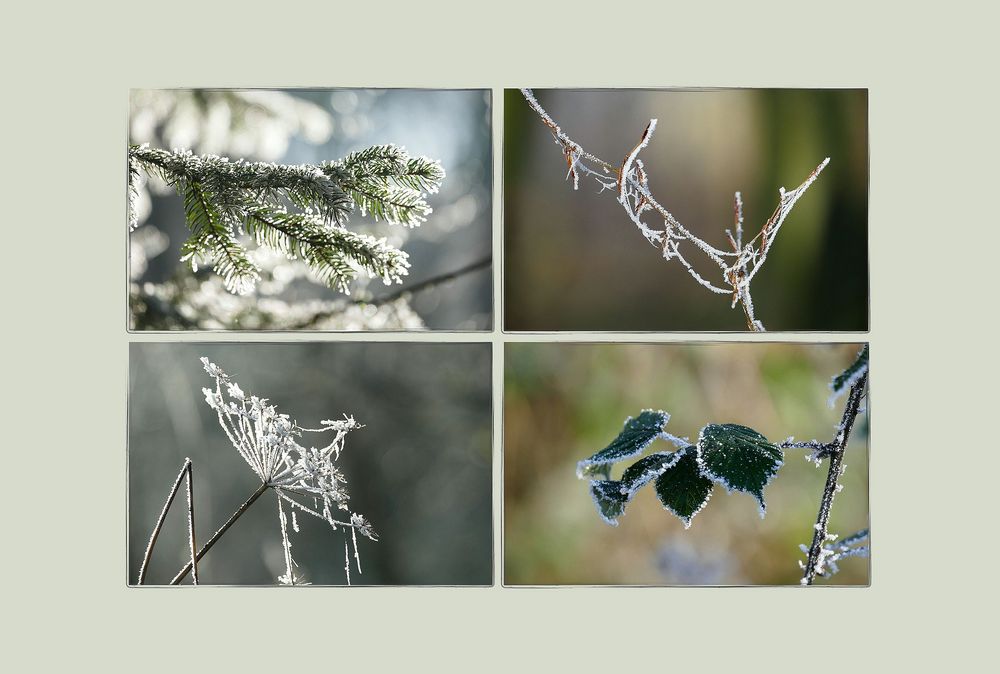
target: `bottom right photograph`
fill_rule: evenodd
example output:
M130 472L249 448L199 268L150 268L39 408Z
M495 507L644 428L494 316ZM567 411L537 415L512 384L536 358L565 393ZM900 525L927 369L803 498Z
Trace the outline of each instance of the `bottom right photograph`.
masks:
M867 343L538 343L516 342L505 344L503 460L503 585L508 586L592 585L647 586L870 586L869 478L869 351Z

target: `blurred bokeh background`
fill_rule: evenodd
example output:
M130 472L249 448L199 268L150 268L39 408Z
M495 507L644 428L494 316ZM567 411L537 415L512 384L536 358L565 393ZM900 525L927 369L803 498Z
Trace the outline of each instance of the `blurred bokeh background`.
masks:
M305 265L261 249L254 258L264 269L265 282L247 299L228 294L210 269L193 274L179 260L180 247L188 235L181 198L157 180L146 182L139 205L140 225L130 236L131 326L137 329L281 329L307 328L345 330L437 328L459 330L483 330L491 328L491 200L492 188L491 93L487 90L338 89L310 90L132 90L130 97L129 141L167 149L189 149L196 153L293 164L332 161L371 145L391 143L405 147L411 155L423 155L440 161L447 174L440 192L427 198L434 211L418 229L376 222L355 212L347 227L383 238L410 254L411 270L403 285L388 286L361 278L352 285L352 296L381 296L474 264L475 268L448 282L413 294L410 298L377 307L356 307L343 294L308 280Z
M606 446L620 432L624 420L647 408L662 409L672 414L665 430L693 440L707 423L739 423L754 428L776 443L788 439L830 441L843 412L843 396L830 408L828 381L853 362L861 345L807 345L760 343L691 345L507 343L505 353L504 426L504 584L798 584L800 543L810 544L827 470L826 461L820 469L805 459L806 450L786 450L784 465L766 490L767 516L761 520L755 499L744 493L729 494L717 484L706 507L694 517L690 530L661 506L650 485L640 490L614 528L600 520L586 482L575 477L576 463ZM846 471L832 509L830 531L842 537L868 527L868 414L859 417L845 457ZM840 563L840 573L818 584L868 584L868 558L851 558ZM671 450L673 446L660 439L648 451ZM617 480L626 463L611 473Z
M231 445L200 390L213 385L198 359L204 355L224 369L248 393L265 397L304 427L317 428L320 420L352 415L366 427L350 433L338 465L347 478L352 510L366 516L380 537L377 543L358 537L363 575L352 569L352 585L490 584L492 580L491 463L491 357L489 344L343 343L227 344L134 343L130 345L128 580L134 584L148 538L185 456L193 459L197 534L203 543L257 487L260 482ZM270 490L220 539L199 564L203 584L273 585L284 570L276 497ZM307 580L315 584L344 584L344 532L334 532L326 522L299 513L300 533L292 534L292 553ZM185 503L182 489L157 544L147 580L151 584L166 584L188 559Z
M752 287L758 317L769 330L857 331L868 327L868 139L866 90L736 89L728 90L535 90L536 97L565 132L589 152L616 165L634 148L651 117L660 120L650 144L642 153L653 195L692 232L717 248L730 249L724 230L733 227L733 192L743 192L746 239L756 234L778 204L778 187L796 188L826 156L832 162L791 212ZM666 262L638 231L611 193L598 194L599 186L581 177L578 192L566 178L567 163L548 130L516 89L505 91L504 161L505 329L517 331L580 330L633 331L745 331L743 311L731 309L727 296L713 294L698 284L677 261ZM687 244L688 259L704 278L719 280L719 268Z

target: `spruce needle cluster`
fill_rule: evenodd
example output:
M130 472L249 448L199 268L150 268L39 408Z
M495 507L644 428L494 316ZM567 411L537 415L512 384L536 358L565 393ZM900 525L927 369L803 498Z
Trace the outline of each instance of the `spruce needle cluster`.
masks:
M260 268L248 254L245 239L307 263L317 281L345 293L360 270L387 283L399 283L409 270L408 255L381 239L348 230L345 225L355 209L376 219L409 227L419 226L431 212L425 196L437 192L446 174L438 162L422 157L413 157L396 145L378 145L350 154L341 160L314 165L287 165L231 159L215 155L197 155L185 150L168 151L135 144L128 149L130 206L133 202L140 170L162 179L182 197L190 236L183 245L181 259L195 268L211 264L233 294L250 294L260 277ZM131 229L137 225L135 210L130 207L129 220Z

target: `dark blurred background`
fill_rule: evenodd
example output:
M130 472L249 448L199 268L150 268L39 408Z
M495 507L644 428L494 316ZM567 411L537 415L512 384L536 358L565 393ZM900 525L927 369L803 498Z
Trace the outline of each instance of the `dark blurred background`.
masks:
M349 89L230 90L177 90L132 90L130 100L130 143L146 143L166 149L187 148L194 152L291 164L333 161L372 145L391 143L405 147L412 156L424 155L440 161L447 174L439 193L426 197L434 211L420 227L413 229L365 218L356 210L347 227L383 238L410 254L411 270L402 285L384 286L378 279L370 283L362 275L353 285L353 295L366 290L376 297L491 257L492 187L491 93L486 90ZM155 189L143 194L140 212L147 218L131 236L133 244L131 279L139 284L169 282L179 270L180 247L189 234L185 224L182 199L171 190ZM414 295L409 303L426 328L485 330L491 327L492 283L489 265L452 281ZM280 299L291 304L345 297L336 291L303 279L282 290ZM203 282L201 291L214 294L197 302L216 301L219 324L204 328L255 328L245 317L240 325L228 325L226 319L240 299L219 294ZM279 271L276 277L288 277L292 273Z
M745 241L755 235L778 203L778 188L795 189L826 156L832 161L787 217L764 266L751 285L758 316L769 330L856 331L868 327L868 153L867 90L734 89L697 91L605 90L534 90L539 102L574 141L604 160L616 165L636 146L650 118L660 120L650 144L642 153L653 195L692 232L717 248L730 249L723 229L733 227L733 192L743 192ZM744 331L747 327L741 310L731 310L728 296L714 294L699 285L676 260L668 262L642 236L611 193L598 194L597 184L582 177L575 193L559 146L517 89L505 91L504 163L505 329L519 331L578 330L635 331ZM686 243L687 258L703 277L715 282L721 277L715 264ZM663 223L648 215L650 225Z
M830 408L828 381L852 363L861 345L725 344L690 345L507 343L505 353L504 434L504 584L797 584L801 576L796 560L805 559L798 546L810 543L828 467L808 463L805 450L788 450L778 476L765 489L767 516L761 520L755 499L744 493L729 494L717 484L706 507L694 517L690 530L661 506L651 486L642 488L615 527L605 524L598 515L585 480L576 479L575 464L606 446L621 431L624 420L647 408L662 409L672 414L665 430L693 440L707 423L739 423L754 428L776 443L786 439L830 441L843 412L843 396ZM868 526L868 415L859 416L846 456L842 491L834 501L829 530L844 537ZM840 562L840 573L818 584L868 584L868 559L854 558ZM673 446L659 439L648 451L672 450ZM616 480L626 463L612 473Z
M491 360L489 344L380 343L238 344L130 344L129 432L129 583L135 583L148 538L185 456L193 459L197 534L203 543L260 484L229 442L200 390L215 385L198 360L203 355L220 366L249 394L261 395L304 427L318 428L320 420L352 415L366 427L349 433L338 465L347 478L352 509L370 520L379 536L378 543L358 537L363 575L352 568L351 584L424 585L490 584L492 580L491 487ZM275 494L268 490L198 563L203 584L273 585L285 571ZM308 581L319 584L344 584L344 537L325 522L299 512L300 534L291 533L292 553ZM166 584L188 559L183 487L157 544L147 580L151 584ZM327 435L307 437L305 446L326 444Z

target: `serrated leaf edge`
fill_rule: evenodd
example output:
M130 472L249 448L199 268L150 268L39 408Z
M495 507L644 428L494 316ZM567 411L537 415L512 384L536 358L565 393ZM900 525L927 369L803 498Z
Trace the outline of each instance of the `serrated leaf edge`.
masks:
M626 503L628 503L640 489L653 480L657 478L676 464L681 458L680 451L673 452L656 452L647 456L663 455L670 454L672 459L655 469L646 471L640 475L640 477L633 481L631 489L626 489L622 480L623 487L619 492L626 496Z
M601 453L606 447L586 459L581 460L577 464L576 472L578 479L589 479L592 477L584 473L585 469L592 466L609 466L637 456L643 452L657 439L663 435L662 431L648 440L633 452L619 457L612 461L593 461L594 457ZM642 409L637 417L647 412L664 416L662 421L661 428L669 422L670 414L662 410L646 409ZM622 433L627 426L635 417L628 416L622 425L622 430L615 436L615 440Z
M618 482L611 480L591 480L588 490L600 518L608 524L617 527L619 524L617 519L608 518L603 512L595 487L598 483L613 482ZM625 508L628 502L627 498L623 503L623 508L620 517L624 515Z
M641 488L673 466L680 460L679 452L659 452L648 456L653 456L657 454L672 454L671 460L663 464L655 470L649 470L643 473L635 480L631 482L631 488L627 488L623 480L591 480L589 490L591 496L600 517L607 523L613 526L618 526L618 520L606 517L601 508L595 488L596 483L617 483L621 485L618 492L623 498L621 518L625 513L625 509L635 495Z
M758 503L761 519L766 517L766 507L763 491L773 480L784 463L783 455L777 462L773 470L768 474L759 494L746 490L731 486L724 477L714 474L704 461L702 454L702 444L704 431L710 426L727 424L706 424L699 432L698 442L696 446L696 460L701 474L726 488L728 494L735 492L742 492L750 494ZM782 452L780 447L774 445L778 451ZM729 424L733 426L742 424Z
M689 529L694 517L702 511L707 505L711 497L714 490L714 484L709 490L705 498L702 502L690 515L686 517L680 514L669 505L664 503L657 492L657 499L663 508L679 519L683 524L685 529ZM694 444L687 447L674 453L680 455L690 448L695 450L696 462L698 461L697 447ZM699 475L711 480L713 479L701 473L701 465L699 462ZM662 471L661 474L674 465L682 458L678 456L677 460L667 468Z

